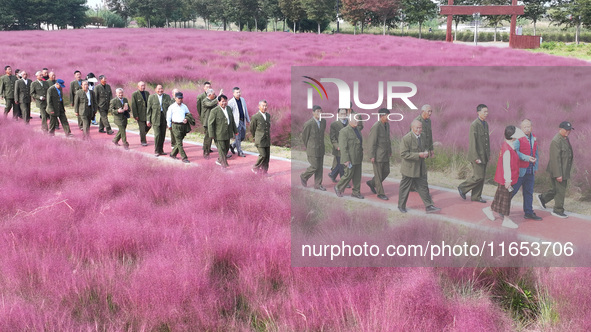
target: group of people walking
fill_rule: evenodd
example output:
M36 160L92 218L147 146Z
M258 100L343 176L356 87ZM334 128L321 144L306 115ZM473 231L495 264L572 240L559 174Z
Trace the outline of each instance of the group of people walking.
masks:
M509 218L511 200L522 187L524 219L543 220L533 211L534 175L538 168L539 160L538 141L534 134L531 120L525 118L518 128L510 124L504 131L504 139L498 159L494 180L498 186L492 204L483 209L483 213L491 220L495 220L495 212L501 216L503 227L518 228L517 224ZM435 206L429 192L426 159L434 156L431 116L433 111L431 105L423 105L420 114L410 123L410 131L400 139L399 153L402 159L400 169L402 176L399 187L398 208L400 212L407 213L406 205L410 191L416 191L424 203L426 212L431 213L442 210ZM361 184L362 163L364 159L363 122L358 120L353 109L338 109L336 120L330 126L330 140L332 144L333 163L329 177L335 184L334 191L341 198L346 189L352 187L352 197L363 199L360 188ZM568 136L573 128L571 122L565 121L559 124L559 130L550 145L550 152L547 170L550 174L552 187L549 191L536 196L541 208L546 209L546 204L554 199L553 215L560 218L568 218L564 211L564 202L567 184L570 177L573 161L573 152ZM489 111L487 105L481 104L476 107L477 117L470 125L468 159L472 166L472 176L457 187L461 199L466 200L469 192L471 201L486 204L482 196L487 166L490 161L490 133L487 119ZM378 111L379 119L371 128L368 138L369 160L373 167L374 177L365 183L379 199L389 200L384 191L383 182L389 175L392 146L388 116L390 110L383 108ZM322 184L325 148L324 143L326 120L322 118L322 107L315 105L312 110L314 115L303 125L302 138L310 165L300 176L301 184L306 187L309 179L314 176L314 189L326 191Z
M121 141L125 149L129 149L126 133L128 119L133 116L139 127L141 146L147 146L147 133L152 127L154 131L154 151L156 156L166 155L163 148L167 129L170 131L172 152L168 155L175 160L180 153L183 162L190 163L183 147L183 139L196 123L195 119L187 106L183 103L184 94L176 89L172 90L172 97L165 93L162 85L157 85L154 94L148 93L145 82L139 82L137 90L127 99L122 88L117 88L114 95L105 75L97 77L91 72L83 79L81 72L76 69L74 79L70 84L70 103L78 120L78 127L83 133L85 140L89 138L89 129L91 124L98 124L100 133L115 135L112 142L119 146ZM197 98L197 113L205 132L203 147L203 157L208 160L211 152L212 141L215 141L218 151L218 158L216 164L224 168L229 167L227 159L234 154L245 158L241 143L246 137L247 124L250 124L250 131L260 155L252 169L254 173L266 175L269 168L271 137L271 120L266 99L258 102L258 111L251 119L244 99L238 86L233 89L233 97L229 99L220 89L219 97L212 88L210 82L205 82L203 86L204 90ZM30 103L34 99L40 112L42 130L53 136L60 121L66 136L72 136L64 105L64 94L65 82L45 69L36 73L36 81L30 81L26 72L20 71L20 77L13 75L11 66L5 66L5 74L0 79L0 96L4 98L5 106L4 114L5 118L12 109L14 119L18 120L22 118L28 125L30 118ZM109 113L113 114L113 119L119 130L116 134L112 129L108 117ZM94 119L99 112L99 123Z

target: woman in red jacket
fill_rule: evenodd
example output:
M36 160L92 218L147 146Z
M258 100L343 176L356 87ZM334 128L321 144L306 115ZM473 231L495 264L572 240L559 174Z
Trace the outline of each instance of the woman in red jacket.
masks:
M504 134L505 140L502 145L496 169L495 180L498 184L497 190L491 206L483 209L484 214L493 222L495 218L493 211L498 213L503 219L502 227L518 228L518 225L513 222L509 217L513 187L517 182L519 178L519 158L514 147L514 141L524 135L522 131L511 125L505 128Z

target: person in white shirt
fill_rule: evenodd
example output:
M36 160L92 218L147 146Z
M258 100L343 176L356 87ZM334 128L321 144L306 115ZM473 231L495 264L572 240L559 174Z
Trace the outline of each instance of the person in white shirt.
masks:
M250 123L250 118L248 113L246 104L245 100L241 95L241 91L239 87L234 87L233 92L233 98L230 98L227 106L232 109L232 114L234 118L234 123L236 124L239 135L235 136L235 142L230 145L230 149L233 154L237 151L238 155L242 157L246 157L241 148L241 141L245 140L246 128L246 123Z
M176 144L170 154L170 158L177 159L177 155L180 151L183 163L190 163L183 147L183 140L187 132L186 129L186 125L188 121L186 117L190 112L185 104L183 104L183 94L180 92L175 92L175 102L168 107L166 118L168 128L172 130L172 134L174 135Z

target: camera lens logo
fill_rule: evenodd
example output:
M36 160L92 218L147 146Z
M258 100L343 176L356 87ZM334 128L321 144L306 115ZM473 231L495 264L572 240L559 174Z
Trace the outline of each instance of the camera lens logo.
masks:
M327 101L328 99L327 93L323 85L317 80L311 77L307 76L303 76L303 77L312 81L318 85L318 86L317 86L309 82L305 81L302 82L305 83L313 87L318 93L322 100L324 98L319 88L317 87L319 86L325 94Z

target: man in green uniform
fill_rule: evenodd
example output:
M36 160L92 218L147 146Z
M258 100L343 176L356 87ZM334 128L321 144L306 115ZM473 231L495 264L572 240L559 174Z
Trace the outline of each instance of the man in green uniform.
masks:
M379 119L372 127L368 138L370 147L370 160L373 166L374 176L372 179L366 182L374 194L377 194L377 197L383 200L387 200L389 199L385 194L382 183L388 176L390 172L390 158L392 154L390 132L390 128L388 119L389 109L383 108L378 111Z
M317 105L313 105L313 117L305 122L302 133L302 140L306 149L307 158L310 164L310 165L300 176L301 184L305 187L307 186L307 182L310 177L314 176L314 188L322 191L326 191L326 188L322 186L323 168L323 161L325 152L324 137L326 126L326 120L320 118L323 109Z
M332 151L333 157L333 161L331 169L329 176L333 182L337 183L336 177L340 175L341 179L344 174L344 169L342 164L340 161L341 153L340 153L338 137L339 137L339 132L348 125L348 109L339 109L337 115L337 119L330 125L329 134L330 139L333 147Z
M197 96L196 106L198 115L201 117L202 109L202 104L203 100L207 97L207 92L211 87L211 83L206 81L203 86L203 90L205 91ZM202 121L202 125L207 125L203 123Z
M81 118L83 125L83 134L85 139L89 139L89 128L93 117L96 111L97 106L96 97L94 93L89 90L89 85L88 81L82 81L82 88L76 91L74 98L74 111L77 117Z
M458 186L458 191L462 199L466 199L466 194L472 190L471 200L482 203L487 202L481 197L485 179L486 169L490 156L489 129L488 123L485 121L488 115L488 109L486 105L480 103L477 107L478 118L474 120L470 126L469 135L469 146L468 159L472 163L473 173L471 178L466 180Z
M440 211L440 208L435 207L431 198L429 191L427 179L427 169L425 164L425 160L429 155L429 151L424 147L421 134L422 130L422 123L418 120L414 120L411 124L411 131L404 136L400 143L400 154L402 158L401 169L402 179L400 183L399 192L398 208L401 213L407 213L406 205L411 186L414 186L421 198L426 208L426 212L429 213Z
M13 110L13 119L18 119L18 114L16 114L13 108L15 104L14 99L14 90L15 84L18 78L12 74L12 68L9 66L5 66L5 73L7 73L0 78L0 96L4 97L5 103L4 116L7 117L8 113Z
M360 192L361 173L362 169L363 151L363 146L362 137L358 129L358 122L353 116L349 121L349 125L341 130L339 133L339 147L341 154L341 163L344 165L345 169L344 175L335 186L335 192L338 197L342 197L346 186L352 179L352 197L363 199L365 198Z
M433 157L434 155L433 141L431 121L432 111L432 107L427 104L422 106L421 110L421 114L415 119L418 120L422 123L422 130L421 137L424 138L424 146L429 152L429 157Z
M237 128L235 124L231 108L227 107L228 98L222 94L217 98L218 102L218 106L211 110L210 114L208 116L208 127L209 135L215 142L218 149L218 159L215 163L225 168L229 166L227 162L227 156L229 149L230 139L234 136L238 134Z
M110 86L107 82L107 79L104 75L100 75L99 78L100 84L96 85L94 89L94 92L96 95L98 106L98 111L100 116L99 123L99 133L105 133L105 129L108 135L114 134L109 123L108 117L110 102L113 97L112 91Z
M551 141L549 161L547 168L547 172L549 172L551 177L552 189L545 193L537 196L539 204L545 209L548 202L554 199L555 204L551 214L560 218L565 218L569 217L564 212L564 202L567 185L570 178L573 161L573 150L568 137L573 128L571 122L565 121L559 125L559 131Z
M140 81L137 86L138 86L138 90L133 93L131 97L131 108L134 118L137 122L139 127L141 146L147 146L146 134L149 129L146 124L147 118L147 102L150 95L149 91L145 91L146 85L144 82Z
M149 127L154 127L155 155L158 156L167 154L163 150L164 140L165 140L167 124L166 123L166 112L168 108L172 103L172 99L169 95L164 93L162 85L157 85L155 90L157 94L150 95L147 104L147 120L146 125Z
M49 135L54 136L55 130L59 121L60 121L64 130L65 135L68 137L72 136L67 118L65 114L64 101L63 102L64 94L62 90L65 86L63 79L57 79L55 84L50 87L47 92L47 112L50 116L50 120Z
M270 134L270 129L271 123L270 114L267 113L267 109L268 105L266 100L261 100L258 105L259 111L252 118L250 124L250 131L255 141L255 145L259 153L259 156L255 165L253 166L252 171L259 174L266 175L268 171L269 166L271 141Z
M112 141L115 145L119 146L119 140L121 140L126 150L130 149L129 148L129 144L126 137L126 129L128 121L127 119L130 118L129 110L129 106L128 99L122 96L124 92L122 88L116 88L116 97L111 100L109 108L110 112L113 114L115 123L118 127L118 131L117 134Z
M208 89L206 93L206 97L201 102L199 117L204 129L203 154L205 159L209 159L209 154L212 152L211 147L212 140L209 135L208 126L208 120L211 110L218 106L218 103L216 95L213 89Z
M82 88L82 76L80 71L76 70L74 73L74 79L70 84L70 101L72 108L74 105L74 101L76 93L76 92ZM83 131L83 122L81 117L77 115L78 125L79 129Z
M15 84L14 95L14 103L20 105L20 108L22 117L25 121L25 123L29 124L31 118L30 115L30 106L31 102L30 89L32 82L28 77L28 73L25 71L21 71L21 77L23 78L17 80Z
M47 106L47 102L46 98L47 94L47 91L50 86L48 82L43 79L42 72L38 71L36 75L37 80L31 83L30 92L31 97L35 99L37 107L39 108L42 122L42 131L46 133L48 130L48 115L46 111Z

